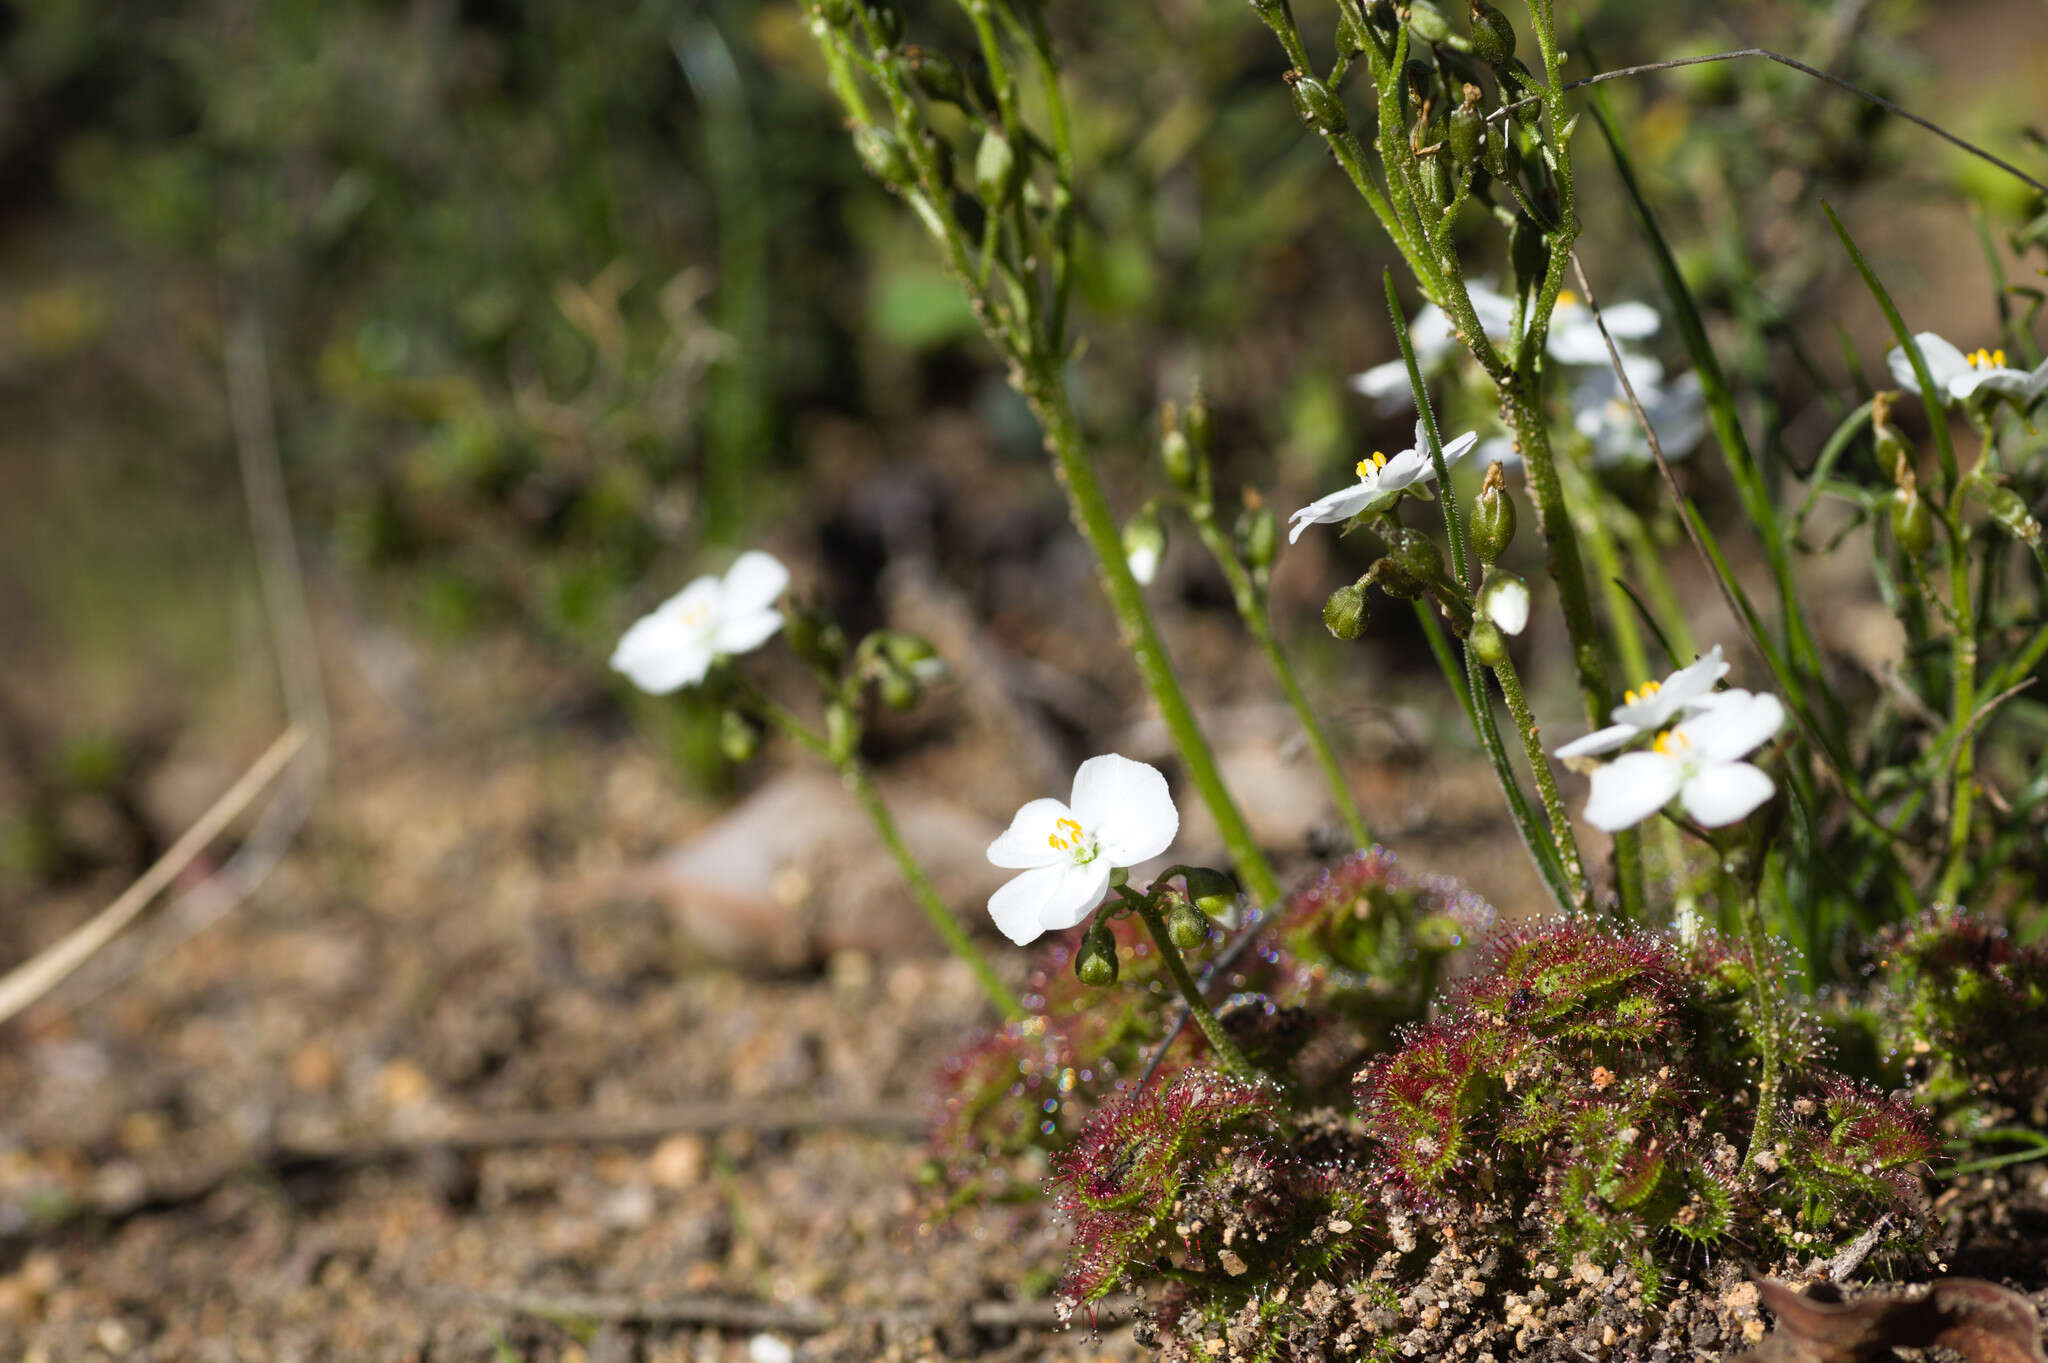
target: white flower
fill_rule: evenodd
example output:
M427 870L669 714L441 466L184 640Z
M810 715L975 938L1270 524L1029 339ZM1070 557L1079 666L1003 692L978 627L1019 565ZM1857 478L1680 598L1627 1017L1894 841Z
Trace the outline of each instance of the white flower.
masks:
M1593 771L1585 818L1596 827L1611 833L1641 823L1676 797L1689 816L1703 827L1719 827L1741 820L1771 797L1775 788L1768 774L1742 759L1777 733L1784 720L1783 707L1775 696L1736 690L1722 694L1681 724L1658 735L1651 748L1625 754Z
M1667 458L1681 458L1696 446L1706 431L1703 390L1698 374L1690 371L1668 385L1663 382L1662 366L1650 358L1624 355L1628 380ZM1587 376L1572 393L1575 429L1589 440L1596 465L1611 465L1648 461L1649 453L1646 439L1611 364Z
M789 583L789 571L774 557L758 550L743 553L722 578L710 574L696 579L628 629L613 652L609 663L645 692L664 695L701 681L717 658L744 653L758 647L782 627L783 618L774 605Z
M1508 635L1519 635L1526 627L1531 611L1531 594L1525 582L1517 575L1489 570L1489 575L1481 593L1481 604L1486 616L1495 626Z
M1310 524L1341 523L1365 510L1377 499L1416 484L1434 481L1437 470L1427 451L1426 436L1422 423L1417 421L1413 446L1390 458L1380 452L1355 464L1358 483L1327 495L1291 514L1289 544L1296 542ZM1442 451L1446 467L1457 463L1477 442L1476 433L1468 432L1444 444Z
M1711 690L1730 669L1718 644L1699 659L1660 682L1652 681L1625 693L1624 704L1610 711L1613 724L1558 748L1554 754L1562 759L1588 756L1620 748L1642 735L1658 731L1682 711L1702 709L1714 703L1710 698Z
M1433 303L1422 306L1410 324L1410 337L1419 372L1426 377L1448 360L1457 349L1456 329L1448 315ZM1405 362L1397 358L1353 376L1349 384L1356 391L1374 399L1383 411L1396 411L1413 405ZM1503 342L1511 333L1516 307L1514 300L1479 282L1467 286L1472 305L1488 337Z
M1079 923L1100 903L1109 886L1112 869L1140 864L1165 852L1177 833L1180 819L1163 775L1150 765L1114 754L1092 757L1078 768L1068 804L1052 798L1033 799L1018 811L1008 829L989 846L986 857L995 866L1022 871L989 897L988 908L998 928L1017 945L1026 945L1045 932L1063 930Z
M1913 336L1942 405L1967 400L1981 389L2013 396L2023 411L2048 389L2048 361L2030 372L2007 367L2003 349L1980 349L1967 355L1949 341L1929 331ZM1906 390L1920 394L1919 381L1904 347L1894 347L1887 353L1887 364L1894 381Z
M1592 309L1581 301L1573 291L1562 290L1552 315L1546 349L1550 357L1564 364L1609 366L1611 358ZM1599 315L1620 350L1628 342L1646 339L1660 330L1661 320L1654 308L1640 302L1625 302L1603 309Z

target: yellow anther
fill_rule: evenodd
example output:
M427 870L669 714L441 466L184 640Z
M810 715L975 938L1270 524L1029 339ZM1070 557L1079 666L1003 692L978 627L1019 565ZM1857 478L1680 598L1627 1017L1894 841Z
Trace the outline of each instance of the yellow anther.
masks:
M1050 835L1047 842L1051 848L1057 851L1069 851L1081 841L1082 829L1078 822L1067 818L1056 820L1056 828L1061 831Z
M1574 306L1579 302L1579 298L1575 291L1568 289L1561 289L1558 294L1556 302L1560 306Z
M1362 479L1368 477L1374 472L1386 465L1387 459L1383 453L1376 451L1371 458L1358 461L1355 467L1356 475Z
M1624 696L1625 704L1632 706L1637 703L1639 696L1637 690L1631 689L1626 691Z
M2003 368L2006 362L2006 356L2002 348L1996 350L1982 348L1967 357L1969 365L1973 368Z
M1688 741L1684 735L1676 730L1666 730L1659 733L1653 742L1653 751L1666 756L1673 755L1689 746Z

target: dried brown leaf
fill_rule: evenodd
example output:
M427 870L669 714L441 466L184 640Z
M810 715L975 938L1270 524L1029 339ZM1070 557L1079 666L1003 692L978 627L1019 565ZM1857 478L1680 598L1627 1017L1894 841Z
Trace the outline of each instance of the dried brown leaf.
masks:
M1870 1293L1845 1302L1831 1286L1819 1283L1805 1295L1782 1281L1759 1279L1760 1302L1778 1318L1776 1328L1746 1357L1760 1363L1866 1363L1886 1357L1892 1348L1947 1348L1971 1363L2048 1363L2042 1347L2040 1322L2032 1305L2018 1294L1990 1282L1960 1279L1937 1282L1922 1293Z

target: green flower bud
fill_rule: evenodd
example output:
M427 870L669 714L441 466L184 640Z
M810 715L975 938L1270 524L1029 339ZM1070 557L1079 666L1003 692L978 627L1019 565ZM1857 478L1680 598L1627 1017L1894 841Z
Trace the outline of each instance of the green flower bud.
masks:
M785 628L785 639L793 654L802 661L825 673L836 675L844 663L847 649L847 641L843 631L836 621L814 607L802 607L788 613Z
M866 0L867 17L874 30L879 46L884 49L890 49L900 45L905 27L903 17L892 0Z
M1077 979L1090 988L1106 988L1116 983L1120 969L1115 939L1106 922L1099 916L1083 936L1074 959L1074 968Z
M1459 919L1449 914L1436 914L1425 917L1416 923L1411 934L1411 940L1418 950L1434 955L1448 954L1462 944L1466 929Z
M1238 888L1232 878L1223 872L1208 868L1193 868L1186 872L1187 897L1200 912L1212 918L1220 918L1229 914L1237 902Z
M1395 599L1412 601L1420 598L1426 590L1426 584L1412 576L1392 557L1383 557L1373 563L1360 583L1377 587ZM1329 609L1326 604L1325 616L1327 624L1329 617Z
M729 761L739 765L750 761L759 750L760 732L753 722L738 711L729 709L722 712L720 718L719 741L720 750Z
M1193 493L1198 485L1196 457L1189 437L1177 427L1169 424L1162 438L1160 449L1161 461L1169 481L1178 490L1184 493Z
M843 28L853 23L857 17L858 12L853 0L818 0L817 11L824 20L835 27Z
M835 701L827 707L825 714L826 746L829 759L835 763L842 763L850 760L856 753L860 736L859 722L852 709L843 703Z
M947 55L913 46L905 51L905 62L914 81L930 98L965 108L965 83L958 67Z
M2024 499L2010 487L1999 485L1986 485L1982 491L1991 518L2006 531L2029 546L2038 544L2043 536L2040 522L2031 513Z
M1433 539L1423 532L1405 527L1395 527L1385 532L1392 558L1406 575L1428 587L1449 581L1440 550Z
M1364 588L1365 578L1335 591L1326 602L1323 613L1324 623L1331 634L1338 639L1351 640L1361 637L1369 616L1369 598Z
M1202 395L1198 389L1185 415L1185 427L1189 441L1197 458L1205 460L1210 456L1213 446L1213 425L1210 412Z
M1291 83L1298 113L1304 122L1323 133L1338 133L1348 128L1348 118L1341 102L1323 83L1311 76L1294 73Z
M1471 51L1480 59L1494 66L1505 65L1514 55L1516 37L1512 24L1503 13L1483 0L1470 0L1470 14L1472 26Z
M1134 578L1142 585L1149 585L1154 581L1166 547L1166 533L1155 504L1149 503L1125 524L1122 531L1122 547L1126 562Z
M1922 559L1932 548L1934 535L1931 511L1917 492L1917 486L1904 486L1895 491L1890 503L1889 514L1892 533L1899 546L1910 560Z
M993 209L1007 205L1016 195L1023 179L1023 166L1006 137L998 130L992 128L984 135L977 151L974 168L975 192L982 202Z
M1433 45L1465 46L1464 40L1458 37L1450 20L1431 0L1411 0L1408 18L1409 27L1418 39Z
M1496 562L1512 542L1516 528L1516 513L1514 503L1506 488L1503 465L1497 460L1491 463L1483 481L1471 522L1474 543L1482 563L1490 565Z
M1477 659L1488 668L1498 668L1508 657L1505 638L1499 628L1482 616L1474 622L1468 637L1468 643Z
M1256 572L1264 572L1270 568L1276 557L1279 541L1279 525L1277 517L1272 508L1261 501L1254 504L1247 504L1240 513L1235 526L1235 534L1238 551L1245 563Z
M899 189L908 187L914 179L912 167L897 138L890 130L873 125L862 124L855 132L854 140L857 153L871 175L886 184Z
M915 678L900 668L891 665L880 669L877 680L877 690L883 701L890 709L901 712L913 708L920 697L921 689Z
M928 684L943 679L947 674L946 664L931 644L921 636L900 630L885 630L879 634L878 646L888 661L921 684Z
M1185 898L1175 894L1168 909L1167 922L1169 939L1182 951L1190 951L1205 945L1209 939L1210 921Z

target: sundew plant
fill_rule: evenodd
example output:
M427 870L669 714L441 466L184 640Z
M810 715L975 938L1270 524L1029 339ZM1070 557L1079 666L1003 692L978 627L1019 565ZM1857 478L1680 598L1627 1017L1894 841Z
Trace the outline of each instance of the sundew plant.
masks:
M1986 253L1996 287L1974 332L1944 339L1903 316L1835 209L1814 203L1810 226L1859 276L1894 340L1827 393L1835 428L1791 459L1758 457L1756 415L1725 367L1600 83L1652 70L1600 71L1571 52L1551 0L1509 14L1484 1L1250 0L1289 68L1275 86L1404 268L1369 298L1400 358L1356 376L1362 400L1414 427L1407 449L1363 452L1339 483L1295 510L1219 493L1219 425L1197 390L1163 413L1152 497L1120 515L1107 498L1073 388L1090 363L1075 274L1090 226L1088 139L1069 105L1062 44L1086 39L1092 11L1025 0L963 0L925 12L887 0L799 0L858 157L923 229L1032 413L1122 634L1229 865L1170 864L1182 821L1161 771L1106 753L1018 812L987 858L1014 875L986 905L1001 935L1040 952L1020 991L931 890L866 776L857 743L868 704L911 705L941 664L922 641L884 630L851 646L830 619L780 602L788 575L757 553L688 588L625 636L614 663L646 690L709 689L738 758L772 725L837 767L860 795L932 920L974 968L1005 1020L953 1060L928 1172L948 1203L1036 1195L1034 1169L1073 1230L1061 1297L1076 1309L1132 1287L1147 1294L1142 1337L1173 1358L1353 1356L1440 1348L1469 1335L1514 1355L1563 1344L1645 1357L1674 1326L1657 1309L1731 1265L1785 1271L1848 1250L1917 1272L1940 1233L1927 1181L1986 1160L2020 1163L2044 1153L2043 884L2048 884L2048 711L2034 693L2048 649L2048 558L2039 521L2048 376L2035 321L2043 293ZM1508 925L1453 880L1415 875L1375 843L1319 716L1289 662L1267 588L1276 558L1317 535L1373 545L1369 568L1329 591L1322 623L1344 641L1411 614L1474 736L1550 903L1539 917ZM1223 777L1147 605L1166 534L1186 525L1213 558L1357 849L1289 891ZM1901 645L1879 678L1822 644L1807 561L1856 536ZM1609 162L1663 290L1656 300L1603 297L1605 245L1585 237L1580 160ZM738 658L780 633L820 681L820 719L787 712L748 682ZM2034 205L2005 247L2048 264L2042 182L1964 143ZM1564 637L1572 701L1524 688L1527 640ZM1708 626L1681 606L1680 577L1711 582L1730 622Z

